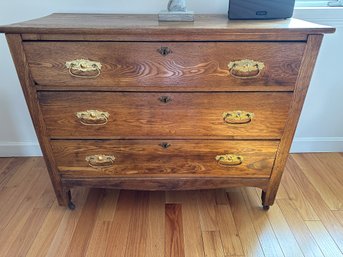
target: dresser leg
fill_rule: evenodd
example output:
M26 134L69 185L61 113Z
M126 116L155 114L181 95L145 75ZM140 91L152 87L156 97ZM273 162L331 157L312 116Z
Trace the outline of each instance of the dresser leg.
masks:
M68 207L70 210L74 210L76 207L74 203L72 201L72 197L71 192L69 189L67 193L68 197Z
M263 209L265 210L269 210L269 206L270 207L266 200L266 192L264 191L262 191L261 197Z

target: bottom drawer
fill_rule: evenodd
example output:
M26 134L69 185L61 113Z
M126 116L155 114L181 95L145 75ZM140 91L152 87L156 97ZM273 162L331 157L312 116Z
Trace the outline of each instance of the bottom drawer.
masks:
M184 177L191 176L214 177L269 177L271 172L278 145L278 141L253 141L199 140L170 140L166 141L160 140L52 140L51 142L57 165L60 172L65 176L83 176L98 177L111 176L109 177L130 176L136 177L145 176L155 177L162 176L175 176Z

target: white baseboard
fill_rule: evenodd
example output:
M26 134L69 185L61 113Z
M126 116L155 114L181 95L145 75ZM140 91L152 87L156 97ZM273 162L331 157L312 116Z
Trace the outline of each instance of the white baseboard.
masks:
M20 157L27 156L42 156L42 153L39 144L36 142L29 142L25 141L27 142L0 142L0 157L17 157L22 156Z
M291 153L312 152L343 152L343 137L307 137L303 138L295 138L292 145L291 149ZM8 157L31 156L42 156L39 144L36 142L0 142L0 157Z
M291 153L315 152L343 152L343 137L305 137L301 138L294 138L293 143L291 149Z

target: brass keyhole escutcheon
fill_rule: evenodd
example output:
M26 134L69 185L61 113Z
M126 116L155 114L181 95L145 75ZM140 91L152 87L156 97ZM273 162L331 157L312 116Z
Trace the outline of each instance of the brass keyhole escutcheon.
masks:
M160 98L159 96L159 101L166 104L167 103L171 101L172 100L171 97L167 96L161 96Z
M166 149L170 147L172 145L167 142L162 142L159 144L162 148Z
M162 56L166 56L171 53L172 53L172 50L168 47L161 47L158 49L157 50Z

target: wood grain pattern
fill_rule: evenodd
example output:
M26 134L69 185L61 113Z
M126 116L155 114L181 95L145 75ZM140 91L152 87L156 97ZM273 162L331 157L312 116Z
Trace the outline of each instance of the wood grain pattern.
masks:
M156 192L150 192L149 198L148 227L148 232L146 240L147 241L146 246L146 257L160 257L162 252L165 252L165 225L165 209L166 199L165 192L158 191Z
M319 219L310 203L306 200L306 197L298 187L296 183L290 174L292 172L288 169L293 169L295 173L298 169L298 166L293 162L288 162L287 167L286 165L285 171L286 171L283 177L283 185L285 185L289 197L288 197L291 201L291 203L294 207L298 209L298 211L304 220L319 220Z
M86 201L85 207L80 217L73 233L73 237L71 239L67 252L66 256L85 256L89 243L89 235L93 233L95 223L98 210L97 207L103 195L102 191L98 190L91 190Z
M266 212L262 212L260 206L260 199L257 195L255 190L252 188L247 188L243 193L244 200L246 201L247 209L252 221L255 230L258 236L263 252L267 256L273 256L275 257L280 256L284 256L276 236L268 219Z
M206 14L200 15L196 15L194 24L193 22L158 22L157 15L117 14L95 14L56 13L42 18L6 26L0 27L0 32L13 33L46 33L87 34L91 33L96 34L135 35L146 38L147 34L151 37L157 34L160 38L163 35L173 36L174 40L177 36L192 40L192 35L197 34L203 36L204 39L209 40L207 36L215 34L222 34L223 39L226 35L243 32L252 34L277 33L283 32L290 37L293 34L305 34L332 33L336 29L296 19L289 19L274 21L228 21L227 15L210 15Z
M130 220L128 231L135 231L135 233L129 233L127 239L125 253L124 257L139 256L146 256L146 251L147 249L146 244L146 240L148 233L148 216L149 196L149 192L140 192L135 194L134 203L135 208L133 210Z
M6 34L6 38L9 46L13 61L14 61L16 69L26 102L28 106L30 114L41 149L42 150L45 161L57 199L61 205L67 205L67 201L68 201L66 193L67 189L62 187L61 179L57 172L48 137L46 135L46 130L44 121L41 112L37 98L36 92L33 86L34 84L30 73L26 56L24 52L22 43L22 39L20 34Z
M332 159L330 170L338 170L343 163L343 155L332 153L318 154L297 154L292 156L287 163L285 173L293 178L295 182L291 189L303 193L303 201L312 206L319 220L305 220L301 213L301 206L294 205L291 198L279 198L267 213L259 205L259 192L252 188L228 189L228 201L224 201L225 190L206 190L207 195L220 195L221 202L217 197L208 197L206 203L198 200L200 191L168 191L166 199L164 191L150 192L106 190L93 190L89 191L84 188L76 188L72 190L76 210L71 211L59 206L50 184L43 158L11 158L12 170L7 170L12 176L7 180L4 189L11 188L16 195L22 195L19 204L15 206L16 211L1 230L0 237L0 255L13 257L26 256L63 257L71 255L71 244L82 245L87 242L88 247L84 247L80 256L125 256L127 244L136 250L130 250L132 257L164 257L165 250L164 246L166 230L165 222L166 212L166 205L179 206L183 212L174 220L169 220L172 227L182 224L184 257L224 256L252 256L274 256L272 250L278 244L282 250L282 256L342 256L342 250L339 246L339 239L343 231L343 211L331 210L326 204L328 195L320 195L318 189L312 185L303 169L294 161L299 157L310 166L317 164L324 165L327 161ZM0 217L6 217L12 208L9 204L10 196L1 191L0 206ZM209 231L202 231L201 219L213 219L219 230ZM208 212L213 217L200 218L200 210L209 206L215 206L216 212L215 216ZM341 181L342 173L332 173L336 181ZM6 174L1 172L8 167L3 167L0 171L0 181ZM267 240L274 233L276 239ZM285 175L281 181L281 185L288 186L284 183ZM142 222L147 223L140 226L133 226ZM136 253L137 249L142 249L142 254ZM329 184L328 180L323 180L322 184ZM342 188L343 184L339 182L338 190ZM287 168L291 162L293 168ZM23 181L18 184L20 176ZM32 178L32 182L25 182ZM91 231L83 234L82 231Z
M141 90L150 86L164 86L171 90L180 90L179 87L196 87L200 90L224 90L228 91L232 88L248 87L252 90L262 90L271 86L277 91L277 86L288 86L289 90L294 86L297 76L305 46L305 43L246 43L242 42L236 43L196 43L192 42L182 43L169 42L164 44L151 42L147 43L139 42L126 43L94 42L24 42L24 47L33 79L37 85L48 85L88 86L101 86L126 88L132 86L141 86ZM83 58L102 63L100 76L92 79L76 78L69 74L69 69L65 66L65 62ZM232 61L247 59L263 62L265 66L260 76L250 79L241 79L231 76L227 65ZM166 56L161 55L157 50L163 46L169 48L172 52ZM92 75L86 72L85 75Z
M311 233L306 225L305 221L302 220L298 212L293 208L288 199L281 199L276 201L280 207L282 212L288 223L293 232L294 236L296 239L301 249L305 256L323 256L323 255L315 241Z
M276 41L295 42L306 42L308 34L301 32L279 33L271 31L262 34L247 32L232 33L228 33L228 30L223 30L219 33L210 33L210 31L198 31L198 33L188 33L185 30L183 34L178 34L175 32L163 31L163 33L149 34L149 37L143 36L139 34L130 34L123 32L115 34L95 34L91 32L88 34L69 34L53 33L47 32L43 34L29 33L22 34L23 40L28 41L95 41L106 42L110 41L115 42L130 42L134 41L147 42L153 41L166 42L170 42L187 39L188 40L197 42L230 41L241 41L254 42L259 41L272 42Z
M203 239L205 256L221 257L225 257L219 232L217 231L203 231L202 233L202 237Z
M120 194L115 212L114 218L111 224L108 240L109 243L106 246L105 256L112 257L123 257L125 253L128 237L129 233L130 233L129 229L130 219L133 214L135 199L135 191L127 191Z
M268 183L268 178L245 178L243 179L239 177L204 177L198 176L188 177L184 176L181 178L177 176L172 176L154 177L148 176L134 177L130 176L122 177L117 176L115 177L102 176L95 179L94 176L90 177L80 177L64 176L62 179L62 183L67 187L91 187L115 189L142 190L149 190L153 191L162 190L185 190L208 189L213 189L233 187L242 187L246 186L257 187L266 190Z
M258 236L255 230L250 216L247 207L244 203L244 199L240 189L230 189L228 193L229 200L233 216L236 223L237 230L240 237L243 249L246 256L256 257L260 257L264 256L263 251L259 243Z
M343 251L343 233L340 233L343 227L329 208L326 204L327 198L325 202L320 194L316 189L309 181L303 172L299 173L292 169L291 174L298 186L306 196L309 202L313 208L317 215L320 220L324 225L341 251ZM289 162L295 163L293 156L290 157Z
M305 98L310 82L319 50L324 35L309 35L309 36L298 77L296 84L291 107L289 111L289 115L283 136L281 140L270 180L268 189L262 205L268 206L274 203L275 198L286 163L289 152L295 132Z
M215 93L208 94L204 93L102 93L93 92L76 93L42 92L38 94L48 133L52 138L135 138L140 137L151 138L155 137L160 138L164 137L171 138L230 138L277 139L282 136L292 97L292 93ZM84 126L76 116L77 111L96 110L108 112L110 116L107 124L98 126ZM246 124L229 124L223 121L223 113L238 110L247 111L255 114L251 122ZM160 97L167 97L171 100L167 104L159 101Z
M56 159L58 168L62 174L70 176L100 176L116 177L120 176L133 177L146 176L159 178L163 175L183 177L191 176L214 177L253 177L268 178L271 170L278 143L277 141L205 141L191 140L187 141L179 140L168 140L170 146L166 149L158 145L164 140L107 140L105 141L58 140L51 142ZM95 168L90 166L85 157L89 156L103 154L116 157L112 167L105 168ZM240 155L244 158L242 165L232 166L224 166L219 164L215 158L218 155L230 153Z
M167 257L175 257L173 256L183 257L185 256L184 249L183 227L182 220L182 210L180 204L166 204L165 207L165 252L164 256Z

